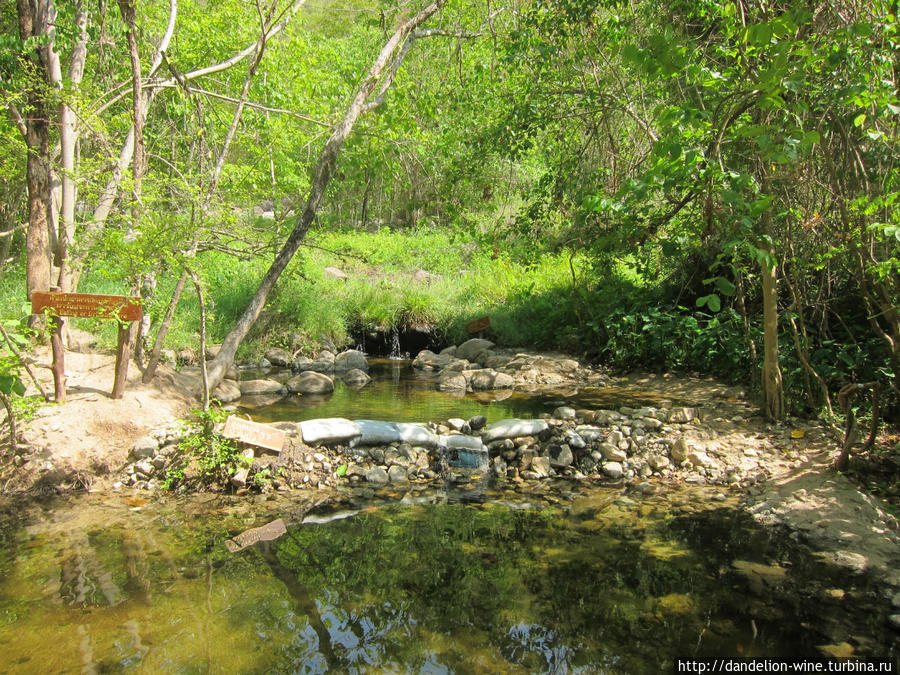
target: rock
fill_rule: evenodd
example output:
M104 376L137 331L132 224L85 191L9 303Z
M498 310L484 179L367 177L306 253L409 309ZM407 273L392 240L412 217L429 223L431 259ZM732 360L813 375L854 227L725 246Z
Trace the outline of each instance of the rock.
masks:
M654 471L660 471L669 467L670 461L667 456L658 454L652 454L647 458L647 462Z
M674 408L669 412L668 423L683 424L688 423L695 419L696 415L696 409L689 407L681 407L677 408Z
M443 391L460 391L465 392L467 388L466 378L461 373L448 371L441 374L436 385L438 390Z
M449 354L442 353L438 355L429 350L425 349L418 353L412 364L414 368L430 370L440 370L449 364L453 357Z
M900 630L900 614L893 614L888 616L888 622L891 627L897 630Z
M496 389L507 389L515 387L515 379L510 375L500 372L494 377L493 388Z
M240 388L239 383L235 381L226 379L221 382L210 394L212 398L217 400L224 404L230 403L241 398L242 394Z
M454 344L443 349L439 353L440 355L444 355L450 357L454 357L457 349L457 348Z
M549 426L545 420L536 420L506 419L490 424L482 433L482 440L486 443L506 438L513 438L537 435L548 430Z
M478 370L473 372L469 381L473 391L484 391L494 388L495 372L485 369L483 370Z
M293 361L291 365L292 369L296 372L303 372L311 369L309 366L313 364L313 360L307 357L303 356L299 356Z
M611 443L600 443L598 448L603 458L611 462L621 462L627 460L627 453Z
M298 424L302 440L308 444L319 443L323 444L347 442L357 438L361 435L361 430L355 422L342 418L325 418L303 421Z
M532 472L536 473L539 478L547 477L551 475L551 463L549 457L537 456L532 459L530 468Z
M675 441L670 450L671 458L677 463L683 462L686 458L691 449L685 438L680 438Z
M606 476L613 479L620 479L624 474L624 470L622 464L618 462L607 462L602 465L601 469Z
M555 409L553 413L553 417L557 419L574 420L576 416L576 412L575 409L567 406L560 406Z
M568 467L573 463L574 457L569 446L565 444L550 449L550 462L553 467Z
M334 266L328 266L323 269L323 277L327 279L337 279L346 282L349 278L347 274L340 269Z
M470 428L466 421L460 418L451 418L447 420L447 424L449 428L455 431L462 431L465 429Z
M150 460L145 459L135 463L135 472L140 473L148 477L154 474L156 468L154 466Z
M159 448L159 444L156 438L149 436L145 436L136 441L131 451L131 457L138 460L153 457L156 452Z
M468 425L472 431L477 431L483 429L487 422L487 419L485 415L477 415L472 417L468 421Z
M363 386L371 382L372 378L365 372L357 368L354 368L341 375L341 378L344 383L350 386L359 387Z
M891 599L891 603L894 608L900 608L900 592L896 593L896 595L895 593Z
M258 379L256 380L248 380L239 382L239 388L242 395L254 395L278 393L285 393L285 387L281 383L271 379Z
M573 449L582 449L586 447L586 442L578 432L567 428L563 435L564 440L569 447Z
M265 353L265 357L272 365L280 367L287 367L291 365L292 361L292 355L285 349L277 347L269 348Z
M231 479L232 485L238 488L242 488L246 487L247 482L249 474L249 470L246 468L242 468L237 470Z
M379 485L387 484L390 480L388 472L382 467L376 466L366 471L365 478L368 483Z
M290 379L287 383L287 388L289 391L303 394L326 394L334 391L334 383L332 379L326 375L319 372L311 371L307 371L301 373Z
M262 370L266 370L271 369L272 365L267 359L263 358L262 357L258 363L258 368Z
M479 338L473 338L458 346L455 354L456 358L472 361L484 350L490 349L495 345L491 341Z
M197 361L197 352L192 348L186 347L178 351L176 359L179 364L184 366L187 365L194 365Z
M368 371L369 365L365 355L360 351L351 349L341 353L334 358L334 369L339 371L357 369L364 371Z
M717 462L704 452L697 450L691 450L687 456L687 460L696 467L703 467L707 468L716 466Z
M406 469L398 465L392 465L388 470L387 474L390 482L393 483L401 483L408 482L408 474Z

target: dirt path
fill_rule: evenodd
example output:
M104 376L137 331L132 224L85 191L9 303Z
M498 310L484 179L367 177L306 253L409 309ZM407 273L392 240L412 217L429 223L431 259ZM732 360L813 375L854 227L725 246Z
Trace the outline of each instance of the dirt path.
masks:
M110 398L114 375L114 356L105 354L66 352L67 400L62 404L48 405L38 410L32 419L23 424L23 439L19 444L20 466L4 471L8 491L37 490L58 486L87 487L105 479L123 465L134 442L152 429L186 416L196 401L189 393L194 381L162 365L154 381L146 385L140 382L141 373L131 364L124 397L118 401ZM53 387L49 366L52 359L48 348L39 348L34 354L34 368L46 391L52 395ZM36 388L29 382L28 394L37 394Z

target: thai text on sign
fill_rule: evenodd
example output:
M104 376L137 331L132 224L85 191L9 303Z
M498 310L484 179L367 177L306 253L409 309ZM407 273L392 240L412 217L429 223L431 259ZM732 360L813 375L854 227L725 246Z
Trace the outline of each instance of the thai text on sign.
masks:
M286 436L284 431L271 426L242 419L231 415L226 421L223 435L251 445L267 449L277 453L283 449Z
M126 296L34 291L32 295L32 313L37 314L49 312L57 316L74 317L93 317L111 319L118 319L122 321L139 321L142 316L142 309L139 298Z

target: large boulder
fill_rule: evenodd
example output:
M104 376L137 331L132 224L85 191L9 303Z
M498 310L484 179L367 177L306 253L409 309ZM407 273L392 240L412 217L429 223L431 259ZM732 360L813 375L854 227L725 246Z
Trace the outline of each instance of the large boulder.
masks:
M255 380L247 380L239 382L239 388L242 395L253 395L279 393L285 393L285 388L281 383L271 379L257 379Z
M493 389L496 375L494 371L484 369L482 370L470 371L471 375L469 379L469 383L473 391L483 391Z
M242 394L238 382L228 379L224 379L218 386L214 388L210 394L212 398L218 400L223 404L227 404L241 398Z
M334 391L334 383L332 379L323 373L312 371L307 371L299 374L290 379L286 384L288 391L304 394L326 394Z
M458 372L451 371L442 373L437 382L437 389L443 391L460 391L465 392L467 388L467 382L465 376Z
M343 371L355 369L367 371L370 367L364 354L357 350L351 349L343 352L337 355L334 360L334 369L337 371Z
M491 341L479 338L472 338L457 347L455 355L456 358L472 361L483 351L491 348L495 345Z
M265 357L272 365L280 367L287 367L291 365L292 361L292 354L285 349L278 347L271 347L265 353Z
M452 360L452 356L448 354L436 354L429 350L425 349L418 353L412 364L416 368L427 370L440 370L449 364Z

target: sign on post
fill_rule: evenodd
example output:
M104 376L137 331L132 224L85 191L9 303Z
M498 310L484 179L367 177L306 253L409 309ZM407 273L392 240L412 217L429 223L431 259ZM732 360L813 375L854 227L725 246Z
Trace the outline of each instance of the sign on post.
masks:
M65 400L64 350L62 336L62 324L59 317L84 317L108 319L116 319L121 322L118 333L115 378L111 397L115 399L122 398L127 377L128 357L131 341L131 322L140 320L142 316L142 309L139 298L123 296L109 295L33 291L32 296L32 314L49 313L51 324L54 328L51 338L51 344L53 355L53 370L55 393L55 401L60 402Z
M45 313L49 309L55 316L76 317L93 317L107 319L117 319L121 321L136 321L142 318L142 309L139 298L133 298L125 296L90 294L44 292L34 291L32 295L32 314Z
M286 436L285 431L271 426L246 420L232 415L227 418L222 435L242 442L269 450L276 453L280 453L284 446Z
M489 316L485 316L472 321L466 325L466 329L469 334L476 334L488 329L491 325L491 321Z

